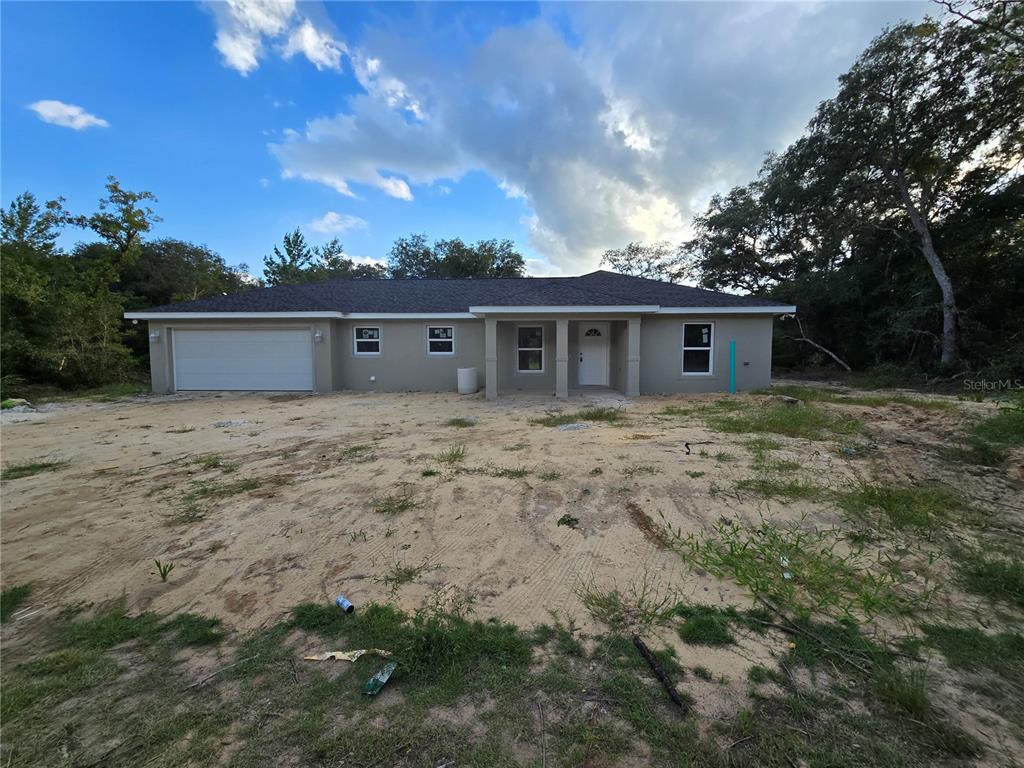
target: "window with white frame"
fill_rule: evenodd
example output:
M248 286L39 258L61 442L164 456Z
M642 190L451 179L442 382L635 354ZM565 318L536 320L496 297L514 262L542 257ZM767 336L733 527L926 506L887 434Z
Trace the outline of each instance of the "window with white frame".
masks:
M683 323L682 375L707 375L712 373L713 367L713 351L714 323L708 322L704 323Z
M430 355L445 355L450 356L455 354L455 341L454 326L427 326L427 353Z
M544 334L542 326L519 326L517 330L517 372L543 372L544 344Z
M381 350L381 331L380 327L355 326L354 329L354 355L379 355Z

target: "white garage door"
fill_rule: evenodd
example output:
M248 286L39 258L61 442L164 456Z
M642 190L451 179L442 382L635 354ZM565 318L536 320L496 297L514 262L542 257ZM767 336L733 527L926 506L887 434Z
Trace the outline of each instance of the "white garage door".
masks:
M290 390L309 391L313 389L313 359L311 332L306 330L186 330L175 329L172 336L175 386L176 390Z

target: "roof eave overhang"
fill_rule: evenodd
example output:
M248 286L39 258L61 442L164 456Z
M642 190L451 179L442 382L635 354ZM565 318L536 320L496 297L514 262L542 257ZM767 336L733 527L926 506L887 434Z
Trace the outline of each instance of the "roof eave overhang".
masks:
M746 314L766 314L775 315L796 313L796 307L789 305L773 305L769 306L747 306L725 307L661 307L658 314L701 315Z
M523 306L469 306L469 312L476 316L492 314L537 315L572 314L646 314L657 313L661 308L657 305L525 305Z

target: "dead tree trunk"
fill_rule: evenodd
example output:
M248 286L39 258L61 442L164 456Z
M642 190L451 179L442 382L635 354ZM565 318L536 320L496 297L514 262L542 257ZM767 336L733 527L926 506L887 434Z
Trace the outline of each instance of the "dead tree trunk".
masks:
M902 172L895 172L896 185L913 227L920 237L922 253L931 270L942 296L943 328L941 339L941 364L945 367L950 367L956 362L957 356L958 311L953 286L942 262L935 250L927 220L911 197L906 179Z

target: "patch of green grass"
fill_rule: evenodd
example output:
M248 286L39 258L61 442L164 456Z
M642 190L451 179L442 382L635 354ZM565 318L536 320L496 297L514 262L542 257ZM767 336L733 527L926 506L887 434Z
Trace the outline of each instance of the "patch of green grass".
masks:
M1009 449L1003 445L991 442L975 435L969 435L960 443L942 446L939 451L943 457L950 461L990 467L998 467L1003 465L1009 457Z
M418 503L413 495L406 492L402 492L378 497L372 500L372 509L375 513L393 517L401 514L417 507Z
M454 417L445 422L446 426L457 428L469 428L474 426L477 424L474 420L462 417Z
M879 671L875 677L875 693L880 700L901 712L925 721L932 715L932 708L927 689L927 678L925 670L919 667L912 668L905 672L897 667L890 667Z
M344 461L351 463L367 463L375 460L376 456L373 452L373 446L366 444L356 444L344 448L340 453L340 458Z
M579 519L567 513L566 513L561 516L557 522L557 526L562 526L569 527L574 529L579 525Z
M164 629L172 632L175 644L182 646L204 646L217 644L225 637L225 633L221 627L220 619L186 612L177 615L163 625Z
M591 407L582 409L574 413L553 413L539 419L531 420L531 424L541 426L556 427L585 421L602 422L612 424L621 422L624 416L620 410L608 407Z
M427 468L422 470L420 474L423 477L432 477L436 476L440 474L439 470L432 468Z
M1024 401L1020 401L1011 406L1001 408L995 415L986 418L974 425L970 430L970 434L975 437L990 442L1014 446L1024 445Z
M761 665L754 665L748 669L747 677L750 682L756 685L772 682L775 678L773 671L768 668Z
M886 394L854 395L823 388L792 385L773 385L770 391L773 394L792 397L808 402L820 402L875 407L882 407L898 404L927 410L944 411L955 410L957 406L954 402L945 400L932 400L896 393Z
M520 479L530 475L531 471L525 467L520 466L514 467L495 467L491 469L490 473L493 477L509 479Z
M702 471L687 470L685 474L694 479L702 477L707 473Z
M780 449L782 445L777 441L771 438L763 436L760 436L747 441L746 446L753 454L758 454Z
M439 453L435 456L435 460L439 463L443 464L452 465L459 463L465 460L467 451L465 445L459 444L450 446L445 450Z
M826 439L830 434L855 434L864 430L860 420L848 415L831 413L812 406L792 406L780 403L773 403L754 407L738 413L713 414L707 420L708 426L713 430L731 433L773 433L791 437L818 440Z
M561 473L557 471L553 470L546 470L538 473L538 478L543 481L555 481L561 478Z
M524 450L529 448L529 444L520 442L513 445L503 447L504 451L512 452L516 452Z
M30 595L32 590L30 585L19 585L4 589L0 594L0 623L8 621L13 613L27 600Z
M900 529L911 528L930 530L939 526L950 512L963 509L964 503L960 496L948 489L940 486L926 486L920 487L861 483L852 490L839 493L836 500L840 507L862 521L870 513L882 513L893 527Z
M730 630L730 624L733 613L723 611L711 606L695 605L691 606L681 605L676 607L675 612L685 619L678 629L679 637L685 642L692 645L698 645L721 646L733 644L735 641Z
M599 467L596 467L590 470L589 475L594 476L598 476L603 474L603 469Z
M1024 608L1024 561L1014 558L991 556L980 550L970 551L962 550L957 552L955 558L958 577L965 589L988 598Z
M729 463L735 461L736 459L735 455L724 451L720 451L714 455L715 460L720 463Z
M787 502L802 500L818 500L824 498L826 494L826 489L799 479L788 478L782 479L775 477L768 473L763 473L753 478L745 478L738 480L735 484L735 488L740 491L748 492L767 499L777 498Z
M1017 684L1024 684L1024 635L1014 632L989 634L977 628L965 628L948 625L926 624L921 627L925 634L927 644L938 649L945 657L951 667L970 671L989 670Z
M4 466L0 472L0 479L7 480L13 480L28 477L45 472L50 472L57 471L67 466L70 463L66 461L38 461L19 464L12 464Z
M92 617L69 622L60 629L60 639L65 646L101 651L132 640L151 641L157 637L160 631L160 621L156 614L146 612L130 617L122 604Z
M239 465L237 463L227 462L222 456L215 454L209 454L195 457L192 462L199 465L204 470L220 469L225 474L233 472L237 470Z

